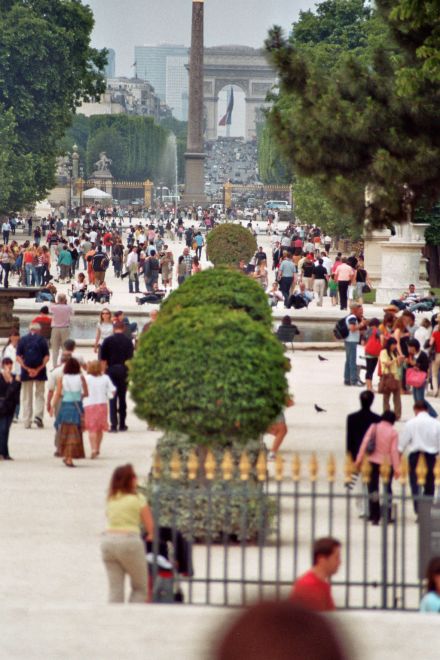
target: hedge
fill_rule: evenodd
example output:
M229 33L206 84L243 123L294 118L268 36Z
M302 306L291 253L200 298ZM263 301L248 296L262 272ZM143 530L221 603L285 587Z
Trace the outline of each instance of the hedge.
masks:
M245 312L224 310L219 315L219 308L207 306L203 308L189 308L169 317L166 322L157 322L143 335L130 366L130 388L137 415L159 429L184 433L193 444L222 445L237 441L242 443L259 437L283 408L287 394L286 372L290 364L284 355L282 346L270 330L253 320Z
M240 261L242 260L247 264L250 260L257 250L257 243L255 238L251 231L238 224L227 223L218 226L208 234L206 239L207 245L207 254L208 258L215 266L226 265L238 267Z
M165 300L161 308L161 318L177 309L183 309L191 307L203 307L207 305L220 305L227 308L243 310L254 320L262 322L270 329L272 322L272 317L266 294L260 285L241 272L226 268L216 268L203 271L189 278Z

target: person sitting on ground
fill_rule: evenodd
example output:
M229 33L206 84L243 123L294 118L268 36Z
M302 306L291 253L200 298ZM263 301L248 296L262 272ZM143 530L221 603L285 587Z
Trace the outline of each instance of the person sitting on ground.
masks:
M53 285L50 281L46 286L40 289L36 296L35 300L40 303L43 302L54 302L57 294L57 290L54 284Z
M86 278L84 273L78 273L77 280L73 282L72 289L72 300L78 303L82 302L84 299L87 291L87 287Z
M278 282L274 282L267 293L269 300L269 304L272 308L277 306L278 302L282 302L285 298L279 289L279 285Z
M153 290L150 292L146 292L140 296L136 296L136 301L138 305L142 305L146 303L153 304L160 304L165 296L167 292L159 289L157 283L153 285Z
M438 304L438 302L434 291L430 291L429 296L421 298L419 302L413 304L408 307L409 311L413 312L418 311L423 311L428 312L433 310Z
M109 303L112 292L106 285L105 280L98 285L95 285L95 291L89 291L87 295L88 300L92 300L94 302L105 303Z
M288 300L286 307L289 308L300 309L308 306L313 299L313 294L309 291L307 291L304 283L300 283L298 290L291 294Z
M420 302L420 296L416 292L416 288L414 284L410 284L408 291L402 294L399 299L395 299L391 300L391 305L395 305L399 310L403 310L419 302Z

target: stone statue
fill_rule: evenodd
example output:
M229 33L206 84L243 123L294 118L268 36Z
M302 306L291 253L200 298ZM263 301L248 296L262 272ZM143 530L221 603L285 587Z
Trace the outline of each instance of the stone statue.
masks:
M65 155L63 156L58 156L56 159L56 176L59 178L69 178L69 157Z
M95 172L99 173L103 173L110 174L109 166L112 164L112 160L106 155L106 152L100 152L100 156L98 161L95 164L95 168L96 168Z

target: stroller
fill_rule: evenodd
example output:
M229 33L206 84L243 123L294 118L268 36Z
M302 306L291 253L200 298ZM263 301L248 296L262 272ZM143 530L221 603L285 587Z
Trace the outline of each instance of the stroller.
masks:
M159 527L159 539L155 542L144 540L148 573L148 602L163 603L184 602L184 596L180 585L179 576L192 577L193 572L191 547L180 532L169 527Z

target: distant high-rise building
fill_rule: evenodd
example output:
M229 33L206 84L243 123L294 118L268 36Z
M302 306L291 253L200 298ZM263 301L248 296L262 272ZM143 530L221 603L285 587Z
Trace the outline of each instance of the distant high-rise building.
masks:
M185 113L185 98L188 94L188 73L185 67L188 62L188 48L182 45L166 44L155 46L135 46L135 53L136 73L138 78L148 81L154 88L160 99L173 109L173 115L179 119L187 119L187 109Z
M104 74L107 79L116 77L115 76L116 54L114 49L110 48L106 50L108 50L108 58L107 56L108 61L107 64L104 69Z
M183 56L168 56L166 59L166 103L171 109L175 118L182 121L186 121L188 116L188 93L189 89L188 82L188 73L186 66L188 63L188 55Z

